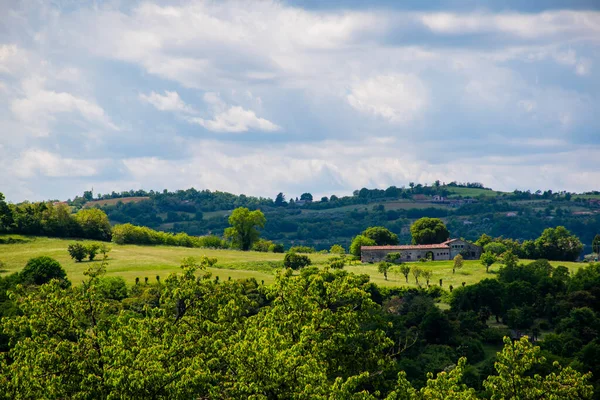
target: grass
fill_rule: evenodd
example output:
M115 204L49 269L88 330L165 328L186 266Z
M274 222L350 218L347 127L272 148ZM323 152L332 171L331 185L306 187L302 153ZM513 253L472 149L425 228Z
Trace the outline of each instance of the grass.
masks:
M179 271L180 261L186 257L194 257L199 258L204 255L217 258L219 262L209 271L223 279L240 279L254 277L259 281L263 280L267 283L274 281L274 275L283 259L283 254L253 252L245 252L233 250L204 249L162 246L151 246L119 245L111 244L112 250L109 254L107 272L107 276L121 276L132 284L137 276L143 281L144 277L148 277L151 282L155 280L156 275L160 275L161 279L166 278L170 273ZM7 244L0 244L0 260L5 264L0 274L6 274L20 271L30 258L45 255L57 259L61 264L67 273L69 278L75 283L81 282L84 277L83 272L91 265L100 261L91 262L87 261L77 263L71 259L67 252L67 246L73 239L41 238L31 238L27 243ZM317 265L324 264L330 255L310 254L313 263Z
M503 194L503 192L496 191L476 188L457 187L449 186L444 186L444 188L450 192L452 198L452 195L458 196L459 195L465 197L476 197L480 196L491 197L496 197Z
M218 263L209 271L223 279L240 279L253 277L259 281L263 280L267 283L273 282L275 272L280 268L284 255L275 253L245 252L234 250L225 250L159 246L113 245L109 254L107 276L121 276L132 284L138 276L142 282L145 276L154 281L157 274L164 280L170 273L179 271L180 261L187 256L199 258L204 255L218 259ZM46 255L58 260L66 271L70 279L75 283L81 282L84 277L83 272L91 265L100 261L75 263L68 255L66 246L74 240L51 238L34 237L25 238L24 242L12 244L0 244L0 260L5 264L0 274L6 274L16 272L22 269L30 258ZM456 288L464 284L472 284L486 278L495 278L499 265L495 264L490 269L490 273L486 273L484 268L478 261L466 260L462 269L452 273L452 261L415 262L408 265L430 270L433 274L430 284L439 285L439 278L443 279L443 287L447 289L450 285ZM377 268L377 264L346 265L345 270L358 274L368 274L374 283L384 286L417 286L414 277L410 274L408 285L398 266L393 266L386 281ZM314 265L324 266L331 255L327 254L308 254ZM574 271L585 264L570 262L551 262L554 266L563 265ZM420 278L420 284L425 285L424 279Z

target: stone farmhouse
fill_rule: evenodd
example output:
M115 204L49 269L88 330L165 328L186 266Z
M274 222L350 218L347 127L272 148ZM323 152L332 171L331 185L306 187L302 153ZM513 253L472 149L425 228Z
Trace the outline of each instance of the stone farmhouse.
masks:
M439 244L417 245L370 246L361 246L361 261L370 263L384 261L387 254L399 252L401 255L401 261L406 262L417 261L423 258L428 258L432 260L452 260L457 254L462 254L465 259L479 259L482 253L482 247L460 239L451 239Z

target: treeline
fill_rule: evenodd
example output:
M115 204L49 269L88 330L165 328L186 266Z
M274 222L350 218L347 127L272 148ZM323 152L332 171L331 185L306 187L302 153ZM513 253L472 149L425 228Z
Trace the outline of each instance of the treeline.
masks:
M0 358L0 398L13 399L39 398L276 399L442 399L452 393L452 399L517 398L523 400L545 397L591 399L594 393L583 362L569 365L570 358L562 358L523 339L512 343L507 329L487 325L488 309L469 306L465 291L455 290L451 310L442 311L436 304L440 296L447 296L441 288L419 289L385 289L370 283L368 276L351 274L343 270L303 268L298 275L283 269L268 287L253 280L219 280L204 269L215 261L186 259L181 273L128 285L120 278L104 278L105 264L90 268L82 285L73 288L59 280L45 278L19 286L6 284L7 278L0 278L0 283L15 293L2 304L12 309L0 323L5 336L5 356ZM560 307L556 315L567 314L558 324L576 335L583 323L576 316L596 297L572 297L565 288L566 306L578 306L573 311ZM539 300L548 285L537 283L547 280L559 292L572 283L559 268L530 286ZM512 298L510 290L500 298L511 302L505 314L502 307L499 316L512 322L513 309L533 304L527 296ZM500 351L496 356L486 355L483 344ZM521 278L505 283L520 288L527 282ZM585 275L595 271L591 266L585 269ZM586 340L594 332L584 332ZM586 285L597 283L585 278ZM531 270L548 269L542 265Z
M75 237L106 241L111 240L111 226L106 214L98 209L85 209L73 214L68 206L63 204L54 205L50 202L31 203L27 202L16 205L5 203L3 194L0 192L0 233L11 233L29 235L42 235L54 237Z
M162 245L188 247L213 248L229 248L229 244L220 237L212 235L200 237L190 236L185 233L179 233L175 234L167 232L157 231L147 227L137 226L130 224L123 224L114 226L112 233L112 241L118 244L155 245Z
M483 234L475 243L483 248L484 252L489 252L499 256L509 251L520 258L531 259L543 259L561 261L575 261L579 258L584 247L578 237L572 234L564 226L558 226L557 228L546 228L536 240L526 240L522 242L513 239L500 237L492 239L489 235Z

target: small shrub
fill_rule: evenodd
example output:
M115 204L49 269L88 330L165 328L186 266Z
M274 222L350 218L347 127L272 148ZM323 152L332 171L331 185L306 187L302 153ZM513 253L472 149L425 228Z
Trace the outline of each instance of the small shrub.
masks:
M81 262L87 255L87 248L81 243L76 242L76 243L69 244L68 249L69 255L70 253L71 258L76 260L76 262Z
M332 254L345 254L345 250L342 246L338 244L335 244L330 248L329 252Z
M276 253L284 253L284 246L281 244L272 244L269 248L269 252Z
M316 251L313 247L305 246L294 246L289 249L290 254L291 253L315 253Z
M128 297L128 292L126 283L122 277L104 277L99 280L97 287L98 290L104 298L109 299L120 301Z
M337 258L333 260L330 260L329 267L333 269L343 269L345 265L345 260L342 258Z
M386 261L395 264L399 264L401 261L401 253L397 252L391 252L393 253L388 253L386 256Z
M91 243L85 246L87 254L89 261L93 261L100 248L100 245L96 243Z
M295 270L311 265L312 262L308 256L291 252L287 252L284 258L284 266L291 269Z
M275 244L271 241L264 239L260 239L254 243L252 247L252 250L259 252L268 252L270 247L274 245Z

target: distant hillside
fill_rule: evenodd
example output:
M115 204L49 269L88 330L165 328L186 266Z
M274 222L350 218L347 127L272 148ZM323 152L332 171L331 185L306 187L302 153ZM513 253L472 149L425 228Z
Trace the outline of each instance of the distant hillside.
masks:
M238 207L263 210L268 220L262 236L288 245L303 244L325 249L336 243L348 245L352 237L367 227L378 225L385 226L398 234L403 242L410 241L409 227L413 220L424 216L443 218L454 236L474 240L483 233L522 240L537 238L546 227L565 226L581 238L588 248L594 235L600 230L600 193L579 194L547 191L532 192L528 191L498 192L477 183L418 185L400 188L393 186L386 189L362 189L354 191L352 196L315 198L308 192L297 198L287 198L282 192L273 199L194 189L156 192L134 191L104 195L100 200L88 201L92 193L86 193L87 199L78 197L69 203L75 210L82 207L100 207L105 211L113 224L128 222L161 230L187 233L192 235L221 234L228 225L227 219L232 210Z

